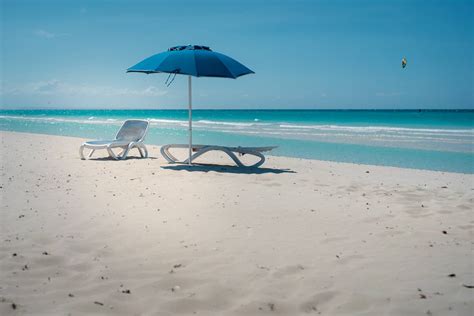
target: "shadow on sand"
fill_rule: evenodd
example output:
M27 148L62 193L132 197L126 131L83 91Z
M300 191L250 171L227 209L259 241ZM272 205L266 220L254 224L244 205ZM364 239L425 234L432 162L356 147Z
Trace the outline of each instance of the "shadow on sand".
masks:
M192 163L194 164L190 166L186 164L179 164L175 165L161 166L162 169L170 170L194 172L210 172L210 171L222 173L245 174L262 174L271 173L275 174L288 173L297 173L289 169L262 168L262 167L257 168L247 167L240 167L225 165L203 164L196 164Z
M140 160L144 159L146 160L148 159L155 160L160 158L153 157L149 157L145 158L138 156L127 156L127 158L123 160L117 160L107 156L108 157L96 157L83 160L86 161L109 161L124 162L130 160Z

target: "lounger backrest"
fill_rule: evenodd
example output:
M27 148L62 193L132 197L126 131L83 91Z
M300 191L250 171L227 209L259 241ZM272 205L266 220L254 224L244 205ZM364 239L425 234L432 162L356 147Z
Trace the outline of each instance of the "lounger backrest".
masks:
M118 140L135 141L139 141L143 140L146 135L149 123L148 121L140 120L126 120L118 132L116 136L117 141Z

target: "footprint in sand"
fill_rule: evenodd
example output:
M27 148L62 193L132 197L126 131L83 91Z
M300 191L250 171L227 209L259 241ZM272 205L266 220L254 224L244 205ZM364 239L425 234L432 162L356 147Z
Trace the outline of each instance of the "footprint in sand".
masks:
M269 183L264 185L267 187L279 187L283 185L279 183L278 183Z
M455 207L462 210L472 210L472 205L470 204L461 204Z
M333 298L339 294L339 292L333 291L324 291L316 294L304 302L300 305L300 310L305 313L319 313L324 311L325 309L325 305L327 308L328 303L330 303Z
M337 307L336 308L337 313L343 313L343 314L347 313L352 315L356 313L359 313L367 311L370 307L371 306L370 301L366 297L358 295L353 295L349 300L349 301Z
M284 277L296 274L301 272L306 269L301 265L291 265L279 269L273 273L275 277Z
M447 210L441 210L437 212L440 214L451 214L454 212Z
M384 224L384 231L376 233L375 235L382 238L385 237L393 237L398 235L402 235L406 233L405 231L399 230L395 227L391 226L385 226Z
M425 207L414 207L416 208L411 208L404 211L410 215L412 216L410 217L417 218L430 216L434 215Z
M340 256L338 261L337 259L337 262L341 264L347 264L353 261L361 259L365 259L366 257L362 255L350 255L348 256Z
M42 266L47 267L58 266L63 265L66 261L67 263L66 257L62 256L52 255L44 255L43 253L43 255L32 258L31 261L35 266Z
M433 216L433 213L425 213L427 214L412 215L413 218L423 218Z

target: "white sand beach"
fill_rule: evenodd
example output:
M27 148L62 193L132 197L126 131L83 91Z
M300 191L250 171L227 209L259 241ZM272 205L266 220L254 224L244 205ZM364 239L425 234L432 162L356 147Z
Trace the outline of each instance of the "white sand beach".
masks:
M21 133L1 132L0 315L3 315L328 315L474 315L474 220L473 211L474 175L328 162L270 156L261 169L242 170L233 167L169 165L160 155L158 147L149 146L150 159L139 159L135 150L125 162L105 159L79 160L78 149L84 139ZM198 162L232 164L227 158L216 155L203 157Z

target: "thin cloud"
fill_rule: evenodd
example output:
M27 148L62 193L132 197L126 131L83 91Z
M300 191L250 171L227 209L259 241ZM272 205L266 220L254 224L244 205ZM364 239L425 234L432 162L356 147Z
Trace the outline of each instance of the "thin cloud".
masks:
M120 88L107 86L101 86L82 84L78 84L76 85L59 81L60 80L53 79L53 80L30 83L20 87L4 91L2 92L5 94L18 95L24 94L29 95L59 95L82 96L104 96L108 97L113 96L120 96L124 97L131 96L153 97L166 95L168 91L158 89L157 87L151 86L141 89Z
M68 36L71 34L63 33L54 33L47 31L43 29L38 29L33 32L37 37L38 37L46 39L51 39Z
M35 30L34 33L36 35L39 37L43 38L50 39L57 37L57 35L53 33L46 31L42 29L37 29L39 30Z
M399 92L376 92L375 96L376 95L378 97L390 97L399 96L403 93Z

